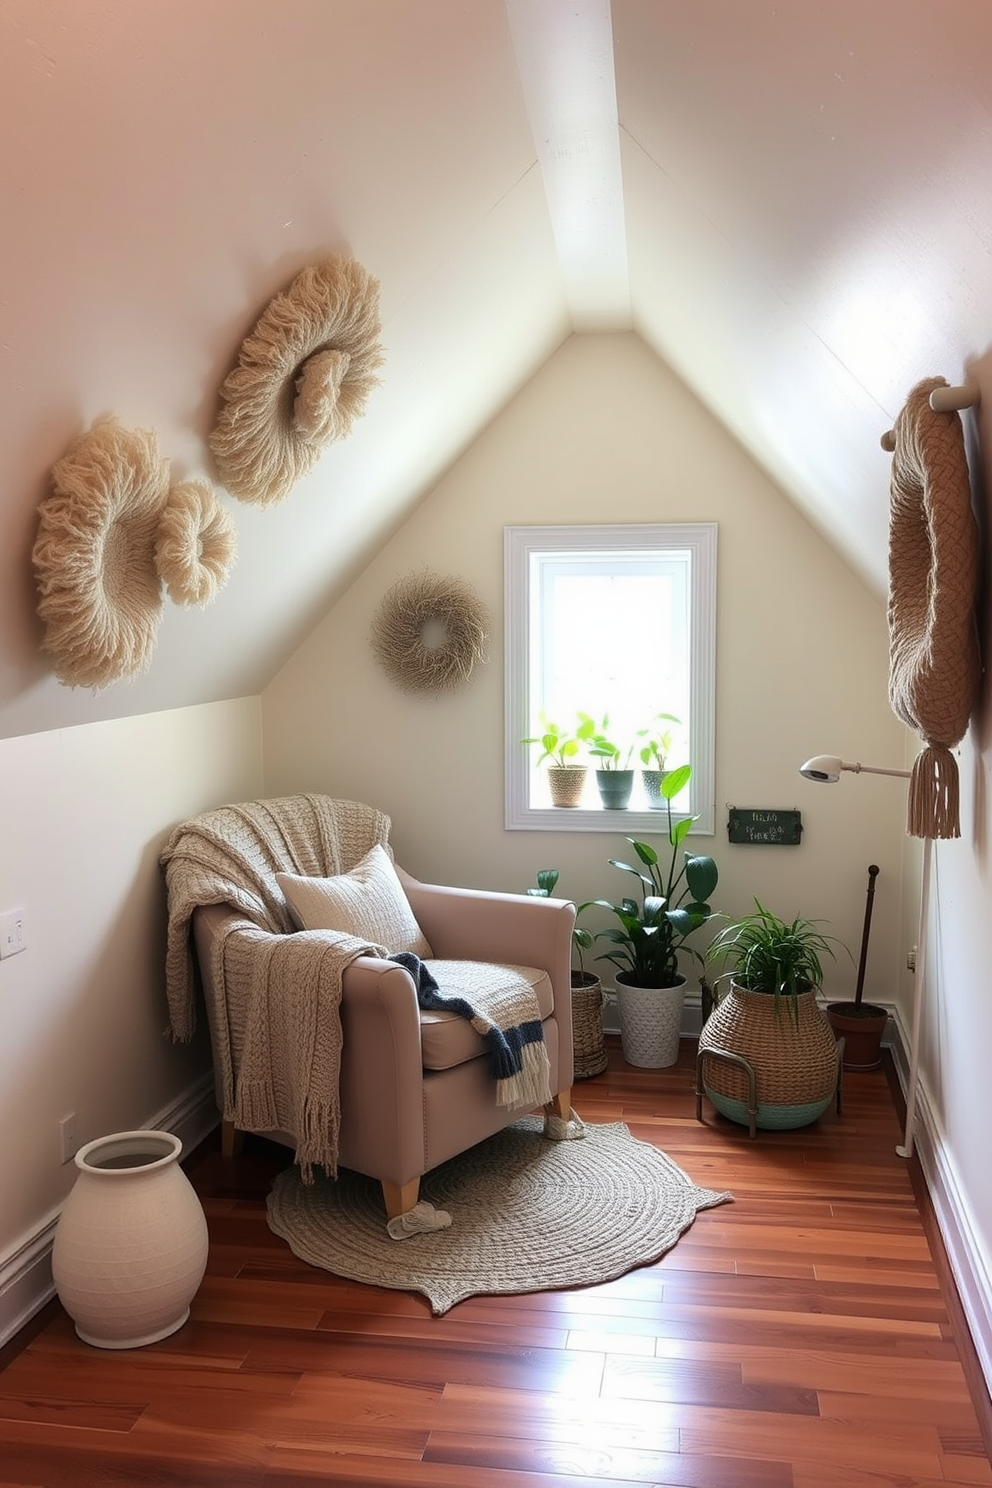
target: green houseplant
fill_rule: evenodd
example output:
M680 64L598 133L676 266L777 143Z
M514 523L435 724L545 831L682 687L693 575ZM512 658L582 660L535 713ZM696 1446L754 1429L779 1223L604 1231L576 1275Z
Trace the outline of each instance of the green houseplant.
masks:
M701 961L703 957L685 942L711 917L709 899L718 882L718 869L712 857L689 853L682 846L697 817L675 818L672 802L691 780L691 766L684 765L666 774L661 788L668 816L663 856L649 843L628 838L639 861L639 867L611 857L610 865L638 879L639 897L624 897L618 901L593 900L579 909L595 905L612 913L617 923L596 933L612 947L598 959L608 960L617 968L616 985L624 1057L629 1063L644 1067L663 1067L676 1061L685 985L678 958L684 949Z
M542 713L538 716L541 733L520 741L526 745L540 745L541 751L537 760L538 766L549 760L548 779L553 805L559 807L579 807L585 784L588 766L578 757L591 739L595 730L593 720L579 713L575 728L565 729Z
M602 804L606 809L624 809L628 806L633 785L634 771L632 763L636 746L634 741L618 743L609 735L609 716L605 713L600 724L589 715L580 713L581 726L585 728L589 756L595 761L597 784Z
M603 997L600 978L595 972L586 969L583 957L594 945L594 935L577 921L572 930L572 948L578 965L571 970L574 1072L577 1079L584 1079L600 1073L607 1067L608 1058L603 1035L602 1014ZM560 876L557 868L543 868L536 872L536 884L525 891L531 896L547 898L553 895Z
M641 777L649 807L653 809L664 809L664 802L660 788L661 782L667 770L667 760L673 745L673 730L665 725L679 725L681 720L671 714L658 712L647 728L638 731L638 738L645 740L639 747L638 752L641 763Z
M839 1090L840 1057L833 1031L816 999L823 975L823 957L834 955L834 938L823 933L818 922L799 916L789 920L779 917L755 898L755 910L728 923L712 941L708 956L724 968L715 981L728 984L700 1034L699 1051L701 1085L718 1111L754 1131L755 1127L786 1129L807 1125L821 1115Z

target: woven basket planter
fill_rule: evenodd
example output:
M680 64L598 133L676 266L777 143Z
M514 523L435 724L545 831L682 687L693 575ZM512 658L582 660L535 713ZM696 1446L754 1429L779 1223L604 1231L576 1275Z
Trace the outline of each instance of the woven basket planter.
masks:
M572 973L571 1001L572 1005L574 1072L575 1079L587 1079L600 1073L607 1068L608 1058L604 1038L602 1015L603 996L600 979L591 973L585 973L586 981L577 981L583 974L576 971Z
M549 766L547 771L549 785L553 806L570 808L579 807L584 792L588 770L586 766Z
M838 1044L813 990L798 995L794 1010L790 1000L740 988L733 981L703 1027L699 1042L699 1065L702 1088L718 1112L739 1123L765 1129L791 1129L810 1124L827 1109L839 1088L840 1064ZM756 1110L750 1111L747 1073L741 1063L716 1056L726 1053L751 1067L755 1076Z

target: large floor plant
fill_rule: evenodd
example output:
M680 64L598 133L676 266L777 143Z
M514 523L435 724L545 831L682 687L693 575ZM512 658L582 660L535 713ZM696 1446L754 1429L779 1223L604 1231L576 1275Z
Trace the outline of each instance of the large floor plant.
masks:
M685 980L680 967L679 954L684 949L701 961L699 953L685 943L712 915L709 899L718 882L718 869L711 856L691 853L683 847L696 816L675 817L673 802L691 779L691 767L686 764L668 773L660 784L667 814L667 842L660 852L649 842L628 838L639 863L633 864L611 857L610 865L639 880L639 897L625 896L616 902L602 899L587 902L581 909L597 906L610 912L617 923L597 932L597 938L612 947L597 959L610 961L617 969L616 984L624 1056L630 1064L659 1068L676 1062Z

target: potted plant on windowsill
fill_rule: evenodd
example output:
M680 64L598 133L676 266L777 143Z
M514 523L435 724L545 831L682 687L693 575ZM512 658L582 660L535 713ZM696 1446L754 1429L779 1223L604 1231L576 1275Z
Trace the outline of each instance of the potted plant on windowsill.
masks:
M640 898L625 897L618 902L596 900L580 906L580 911L595 905L611 912L618 923L598 932L596 938L610 942L612 949L599 958L614 963L622 1047L626 1062L641 1067L662 1068L677 1060L686 979L680 970L679 955L684 949L701 962L703 958L685 942L713 913L708 901L718 881L718 869L712 857L687 852L681 847L697 817L674 818L671 803L691 778L691 767L687 764L667 773L661 787L669 818L665 862L652 844L628 838L641 867L611 858L610 865L639 879Z
M550 761L547 771L553 807L574 807L580 806L589 767L577 757L591 739L595 728L592 719L580 714L575 729L567 730L550 720L542 713L540 717L541 734L522 740L525 745L536 744L542 746L537 761L538 767L546 760Z
M603 998L600 977L594 972L586 970L582 953L592 949L595 936L587 929L576 922L572 931L572 945L578 965L571 970L574 1074L576 1079L590 1078L606 1069L608 1059L603 1035L602 1014ZM559 878L559 869L547 868L536 871L536 886L527 888L527 895L546 898L552 896Z
M641 762L641 777L649 807L656 810L663 809L665 803L660 790L661 782L667 772L667 758L672 748L673 731L664 724L678 725L681 721L673 715L666 713L658 713L647 728L638 731L638 737L645 740L638 751Z
M633 760L635 743L618 744L608 736L609 718L605 713L599 725L589 715L580 714L581 726L588 730L586 736L588 752L596 764L595 775L602 805L607 809L626 809L629 803L634 777Z
M727 984L700 1035L697 1083L721 1114L750 1128L787 1129L808 1125L823 1113L839 1090L840 1058L836 1039L816 996L822 982L822 957L833 954L833 938L825 935L814 921L805 918L781 919L755 899L755 911L728 923L710 945L709 957L727 968L715 980Z

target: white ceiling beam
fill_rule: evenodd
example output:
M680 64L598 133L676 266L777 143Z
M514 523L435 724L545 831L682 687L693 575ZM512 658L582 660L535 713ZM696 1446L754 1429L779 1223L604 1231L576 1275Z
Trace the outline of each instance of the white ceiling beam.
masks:
M582 331L630 328L631 316L610 0L505 0L524 96L542 176L564 287L574 328Z

